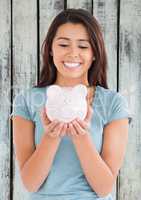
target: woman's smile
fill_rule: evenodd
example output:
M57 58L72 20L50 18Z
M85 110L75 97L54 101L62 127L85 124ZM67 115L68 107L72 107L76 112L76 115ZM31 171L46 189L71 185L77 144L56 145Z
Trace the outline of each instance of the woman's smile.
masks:
M66 67L73 68L80 67L81 63L77 62L64 62L64 66Z

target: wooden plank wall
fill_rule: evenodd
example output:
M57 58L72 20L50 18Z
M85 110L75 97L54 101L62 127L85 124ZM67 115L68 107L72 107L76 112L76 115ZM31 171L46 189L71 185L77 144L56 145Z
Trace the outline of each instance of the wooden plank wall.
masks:
M129 102L129 106L133 115L133 121L130 126L129 139L125 160L116 184L113 191L113 196L114 200L140 200L141 194L141 114L141 105L140 101L141 95L141 16L141 0L69 0L65 1L59 0L26 0L22 1L14 0L0 0L0 86L0 170L0 200L28 200L27 192L23 186L19 175L17 163L15 160L14 150L11 145L12 143L12 124L10 123L9 116L11 109L11 103L16 94L21 90L30 87L36 83L39 75L41 59L40 53L40 49L50 23L56 14L65 8L84 8L93 13L101 25L107 51L109 67L108 70L108 80L110 89L119 91L126 96Z
M10 28L11 24L10 5L8 0L2 1L0 0L0 200L9 199L10 197L10 158L11 154L10 153L10 127L8 117L10 113L10 109L11 93L10 89L11 85L11 32Z
M127 96L133 115L133 122L130 129L129 136L129 140L125 162L120 174L119 187L118 198L124 200L135 200L133 199L141 200L141 113L141 54L141 40L140 42L141 36L141 0L122 0L120 7L120 31L119 40L120 44L119 55L119 76L118 80L119 84L119 91Z
M38 59L37 52L37 5L35 1L33 0L29 0L31 1L26 0L19 2L18 0L14 0L12 3L12 25L13 29L12 33L13 35L12 39L13 45L13 52L12 50L13 58L12 68L13 78L13 82L12 80L13 88L13 96L15 96L17 92L18 92L24 88L28 88L29 87L37 81L37 57ZM23 186L22 185L18 171L18 166L16 161L15 163L15 156L13 151L13 196L15 200L22 199L26 199L26 192Z

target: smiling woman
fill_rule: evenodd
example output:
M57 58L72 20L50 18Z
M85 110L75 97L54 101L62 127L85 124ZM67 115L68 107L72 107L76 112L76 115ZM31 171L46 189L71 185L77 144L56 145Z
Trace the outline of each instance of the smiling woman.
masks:
M41 73L40 79L38 85L40 87L46 86L52 84L56 81L57 75L57 69L58 65L56 66L54 62L54 58L56 62L56 60L61 53L65 53L65 57L61 58L61 65L65 62L69 61L69 64L76 61L83 64L87 68L88 78L87 76L88 85L92 86L95 85L100 85L108 89L107 78L107 72L106 74L107 66L107 57L103 38L100 25L99 24L95 17L91 15L88 11L81 9L67 9L56 16L53 21L49 28L47 35L42 45L43 67ZM54 48L54 44L58 50L53 52ZM57 54L57 58L53 54ZM86 65L85 61L88 62Z
M84 200L112 200L111 192L124 158L128 135L128 124L131 120L127 100L119 93L108 89L107 82L107 63L105 47L100 27L96 19L88 11L81 9L67 9L56 16L51 24L42 46L43 66L41 71L39 83L34 87L16 96L13 106L13 135L16 154L20 169L21 178L30 195L30 200L67 200L71 199ZM72 102L73 106L80 102L80 97L86 97L82 100L86 106L86 115L83 120L79 118L65 123L56 119L51 121L48 117L48 107L45 111L46 97L46 92L54 95L50 98L51 104L55 103L56 108L55 113L60 109L64 113L64 107L60 103L61 99L67 98L67 102ZM69 96L71 90L77 91L70 101ZM80 94L82 92L81 88L85 88L86 95ZM56 93L52 93L51 86L53 86ZM77 85L81 85L80 90L78 89ZM63 89L68 92L62 93Z

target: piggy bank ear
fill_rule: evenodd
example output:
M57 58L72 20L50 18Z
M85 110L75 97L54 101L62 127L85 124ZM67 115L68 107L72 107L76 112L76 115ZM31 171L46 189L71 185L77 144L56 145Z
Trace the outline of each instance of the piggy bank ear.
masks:
M75 90L76 94L80 94L84 96L87 96L87 87L85 85L81 84L78 85L77 84L74 88L74 92Z
M53 85L49 86L49 87L46 92L47 97L50 96L48 97L53 97L61 93L61 89L62 90L60 86L56 85Z

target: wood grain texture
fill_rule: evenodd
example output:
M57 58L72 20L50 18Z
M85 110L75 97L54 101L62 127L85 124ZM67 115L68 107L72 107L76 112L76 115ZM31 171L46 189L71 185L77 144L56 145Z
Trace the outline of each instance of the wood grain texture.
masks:
M9 118L10 110L10 99L11 93L10 89L11 75L11 69L10 71L11 65L11 50L10 52L11 38L10 15L11 11L10 2L9 0L4 0L6 1L0 1L0 200L9 200L10 196L10 124L8 118Z
M48 29L50 25L50 24L56 15L63 10L64 10L64 1L56 0L51 0L45 1L47 0L44 0L40 1L39 11L40 13L40 21L39 25L40 29L39 31L40 41L40 66L42 66L42 62L41 49L42 44L46 36ZM41 70L41 67L40 68Z
M109 88L115 90L116 92L117 86L117 5L118 7L117 2L119 1L113 0L107 0L109 1L101 0L94 0L93 3L93 14L98 20L102 29L104 39L107 53L108 61L108 82Z
M107 51L108 67L108 84L109 88L116 91L117 89L117 46L117 5L117 1L115 0L107 0L109 1L101 0L94 0L93 3L93 15L95 16L99 23L101 27L104 39L106 51ZM113 188L112 195L114 200L116 199L117 194L116 187L116 183L115 186Z
M78 1L67 0L67 8L80 8L85 9L91 12L92 10L92 1L90 0L76 0Z
M13 3L13 91L14 97L18 92L31 87L32 85L36 83L37 79L37 18L37 8L36 1L32 0L28 1L29 0L22 1L14 0ZM27 193L21 182L16 162L14 162L14 180L13 186L14 190L14 195L13 199L16 200L26 200L27 198ZM14 161L15 161L15 153L13 156Z
M121 0L120 13L120 57L119 80L119 86L120 92L126 96L128 100L130 109L133 117L133 121L130 127L128 145L124 165L122 169L120 174L119 197L120 200L141 200L141 113L141 70L141 0Z
M40 9L39 7L40 11L40 45L41 43L40 48L44 40L47 33L48 27L49 29L50 24L55 16L61 11L64 9L64 3L63 1L55 0L51 0L45 1L47 0L44 0L40 1Z

